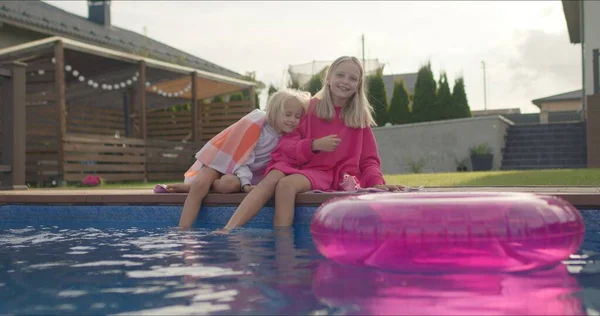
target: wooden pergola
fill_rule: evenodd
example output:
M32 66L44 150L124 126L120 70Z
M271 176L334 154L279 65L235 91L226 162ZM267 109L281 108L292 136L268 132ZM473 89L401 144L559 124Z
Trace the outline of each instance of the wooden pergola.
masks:
M203 143L253 109L255 83L145 57L108 49L60 37L51 37L0 50L0 62L17 61L26 63L27 161L27 182L41 184L45 181L78 181L88 174L97 174L107 181L144 180L172 180L180 178L194 160L193 155ZM242 101L206 104L203 100L244 91L249 98ZM174 106L188 104L188 109L173 112ZM179 58L173 55L174 62Z

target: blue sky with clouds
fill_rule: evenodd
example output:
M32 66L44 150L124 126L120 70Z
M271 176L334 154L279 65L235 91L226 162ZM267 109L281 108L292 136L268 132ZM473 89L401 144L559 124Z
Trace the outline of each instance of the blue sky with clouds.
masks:
M430 59L436 78L440 71L446 71L451 82L458 73L464 76L471 110L484 109L482 60L486 62L487 74L488 108L520 108L524 112L538 111L530 100L581 88L580 47L569 42L561 1L369 1L329 2L307 1L243 1L233 2L199 1L112 1L112 24L141 33L146 28L148 36L172 46L238 72L256 71L258 80L281 86L287 66L319 60L332 60L341 55L354 55L361 58L361 34L365 34L365 58L375 58L386 65L384 74L416 72L421 65ZM87 1L61 1L45 1L73 13L87 17Z

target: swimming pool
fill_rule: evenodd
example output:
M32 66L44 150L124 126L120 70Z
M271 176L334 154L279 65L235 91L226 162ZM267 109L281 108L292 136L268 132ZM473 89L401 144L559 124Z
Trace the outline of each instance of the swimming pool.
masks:
M273 208L266 208L245 228L228 235L212 235L210 231L222 226L234 210L233 206L211 206L203 208L194 231L180 231L174 227L179 219L180 206L111 206L89 205L57 206L29 205L0 205L0 314L46 315L51 314L177 314L319 314L444 314L448 315L515 314L593 315L600 311L600 210L582 210L587 230L583 249L564 265L549 270L526 274L410 275L336 265L326 260L314 249L308 225L316 207L299 207L293 229L271 230Z

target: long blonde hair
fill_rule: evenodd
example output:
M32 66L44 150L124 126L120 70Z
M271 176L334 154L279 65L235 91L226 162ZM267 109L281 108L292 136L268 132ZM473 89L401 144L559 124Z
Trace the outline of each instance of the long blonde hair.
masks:
M342 56L335 60L326 71L325 80L322 88L315 95L319 100L314 110L317 117L326 120L332 120L335 112L334 105L331 96L329 85L327 82L337 67L343 62L350 61L357 65L359 69L359 81L356 93L350 98L346 104L342 105L341 117L347 127L356 128L364 128L370 126L374 126L375 122L372 115L373 109L366 96L365 85L365 79L364 70L361 63L356 57L350 56Z
M272 94L269 99L265 110L268 123L274 128L276 120L278 114L282 112L285 104L289 99L295 98L300 101L303 106L304 111L308 106L310 98L310 93L308 92L295 89L287 88L282 88Z

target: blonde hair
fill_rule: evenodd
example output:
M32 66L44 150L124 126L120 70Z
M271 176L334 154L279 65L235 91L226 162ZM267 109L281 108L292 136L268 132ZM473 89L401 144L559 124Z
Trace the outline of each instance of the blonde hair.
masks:
M282 88L277 91L271 95L267 104L265 111L266 113L267 121L271 126L275 126L275 123L277 115L282 112L285 104L289 99L296 98L302 105L304 111L307 107L311 96L309 92L288 88Z
M375 122L372 115L373 109L366 96L365 85L365 79L364 70L361 63L356 57L350 56L343 56L336 59L327 69L323 86L315 95L319 100L314 112L318 117L325 120L332 120L335 112L334 105L332 100L329 86L327 82L332 74L339 65L344 62L349 61L353 62L359 69L359 81L356 93L350 98L346 104L342 105L341 117L346 126L353 128L364 128L370 126L374 126Z

